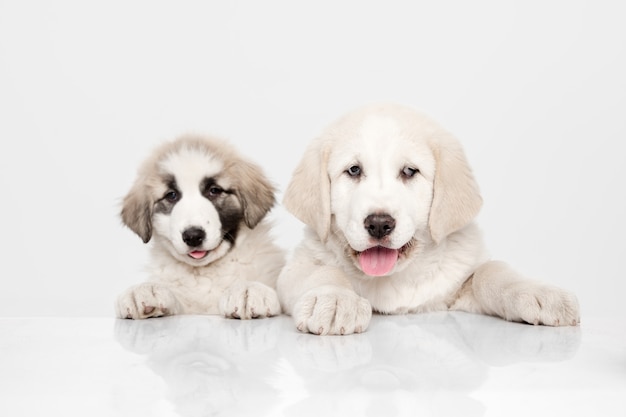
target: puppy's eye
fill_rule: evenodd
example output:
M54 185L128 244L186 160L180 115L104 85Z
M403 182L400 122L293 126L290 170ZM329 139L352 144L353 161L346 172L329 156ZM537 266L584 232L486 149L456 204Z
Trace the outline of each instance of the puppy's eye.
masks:
M350 167L345 171L351 176L354 177L359 177L361 174L361 167L358 165L354 165Z
M213 199L218 197L225 191L220 187L215 185L211 185L206 191L206 195L209 199Z
M403 178L412 178L415 174L419 172L418 168L406 167L402 170L401 174Z
M173 190L168 190L170 191L166 192L163 198L168 201L168 202L173 203L177 202L180 198L180 194L177 191Z

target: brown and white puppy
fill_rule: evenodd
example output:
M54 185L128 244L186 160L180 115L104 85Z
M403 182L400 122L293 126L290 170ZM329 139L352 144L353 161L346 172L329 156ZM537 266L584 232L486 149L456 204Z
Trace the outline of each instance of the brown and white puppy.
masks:
M397 105L376 105L362 108L338 120L310 144L294 173L284 197L284 207L308 226L304 238L279 276L277 290L284 311L292 315L299 330L318 334L347 334L364 331L368 326L373 311L385 314L397 314L439 310L460 310L498 316L508 320L555 326L579 323L579 307L576 297L567 291L526 280L503 263L489 260L479 230L473 221L482 204L478 188L459 142L449 133L427 117L411 109Z
M275 203L274 188L257 165L243 158L229 145L218 139L188 136L160 146L141 166L136 181L124 199L121 214L122 221L146 243L152 240L151 261L149 267L150 281L132 287L119 296L116 305L116 316L135 319L180 314L218 314L227 317L245 319L278 315L281 311L275 290L276 277L284 264L284 253L271 240L270 227L263 219Z

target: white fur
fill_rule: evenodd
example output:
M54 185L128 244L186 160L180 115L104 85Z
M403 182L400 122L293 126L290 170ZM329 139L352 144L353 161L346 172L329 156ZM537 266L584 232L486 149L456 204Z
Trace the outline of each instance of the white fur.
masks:
M146 241L152 239L151 260L148 266L149 281L132 287L120 294L115 307L117 317L137 319L178 314L208 314L243 319L274 316L282 311L274 288L277 276L284 263L284 253L271 240L269 223L261 219L274 203L273 189L256 166L240 157L229 147L220 141L194 137L184 137L159 149L144 163L134 186L125 199L122 215L123 221ZM205 178L218 178L219 186L232 192L233 207L246 212L246 219L252 216L252 220L241 219L234 244L224 238L220 217L215 205L201 193L200 186ZM164 178L175 178L177 191L183 196L168 213L159 212L155 207L169 189ZM201 246L191 248L182 240L182 232L191 227L201 227L207 234ZM193 250L209 251L200 259L194 259L188 254Z
M278 279L277 288L284 312L292 315L299 330L319 334L346 334L363 331L367 328L373 311L386 314L397 314L452 309L495 315L511 320L550 325L575 325L580 321L577 298L566 291L526 280L500 262L489 261L480 232L473 221L481 205L480 195L460 145L450 134L422 114L401 106L383 105L366 107L341 118L310 144L287 189L284 202L287 209L309 226L303 241L296 249ZM365 274L358 263L358 254L371 247L382 245L392 249L407 248L387 276L372 277ZM364 226L364 218L375 213L390 214L395 220L395 230L381 240L370 236ZM406 167L419 168L419 173L404 179L401 174ZM347 173L354 164L361 168L361 176L356 180Z

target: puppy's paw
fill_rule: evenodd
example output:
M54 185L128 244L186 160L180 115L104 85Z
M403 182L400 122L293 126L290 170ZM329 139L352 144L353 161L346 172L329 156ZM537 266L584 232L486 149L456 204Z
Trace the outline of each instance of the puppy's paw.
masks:
M153 283L143 283L132 287L127 290L118 297L116 304L116 317L124 319L141 319L179 314L179 304L173 293L167 288L161 285Z
M370 302L348 289L332 287L320 287L307 292L299 298L294 307L293 316L299 331L322 335L344 335L366 331L371 319L372 311Z
M228 318L244 319L261 318L275 316L281 314L281 307L275 290L266 285L259 282L247 282L235 284L226 290L221 299L220 308L223 315Z
M506 319L513 321L521 321L535 325L562 326L577 325L580 321L580 314L578 301L574 294L559 288L543 285L537 285L521 284L514 289L509 296L508 308L506 310Z

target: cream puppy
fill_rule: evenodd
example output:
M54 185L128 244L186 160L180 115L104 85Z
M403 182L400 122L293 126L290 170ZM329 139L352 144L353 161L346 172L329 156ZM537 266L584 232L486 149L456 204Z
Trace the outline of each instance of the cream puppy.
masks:
M576 297L565 290L527 280L501 262L489 260L479 230L473 221L482 204L478 188L459 142L449 133L421 113L399 105L374 105L357 110L338 120L309 145L289 184L284 197L284 207L308 226L304 238L279 276L277 290L284 311L292 316L299 331L317 334L347 334L364 331L368 326L372 311L384 314L399 314L438 310L460 310L498 316L507 320L554 326L575 325L579 322L579 307Z

